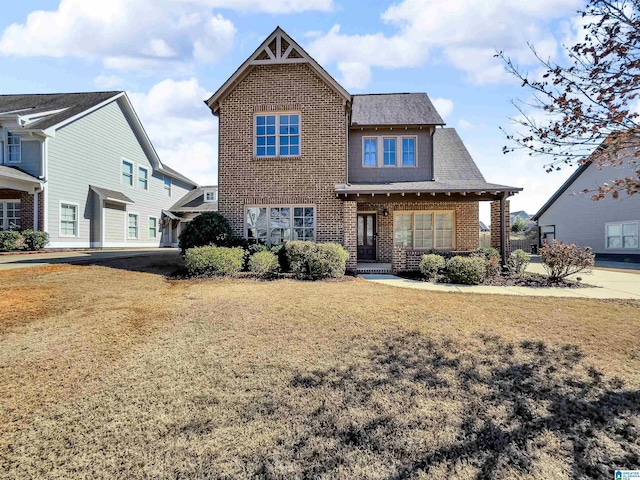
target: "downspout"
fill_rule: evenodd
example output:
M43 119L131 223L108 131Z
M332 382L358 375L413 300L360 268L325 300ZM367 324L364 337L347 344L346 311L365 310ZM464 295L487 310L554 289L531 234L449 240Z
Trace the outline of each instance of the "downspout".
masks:
M49 228L48 221L48 156L48 142L49 138L48 136L43 139L42 145L42 151L41 155L42 159L41 164L41 174L40 178L45 181L42 186L42 195L43 223L43 231L48 232Z
M345 185L350 185L349 180L349 110L348 103L345 103L345 148L346 168L346 172Z
M500 199L500 235L501 255L502 265L505 266L507 265L506 231L505 219L505 208L507 195L507 192L502 192Z
M435 164L434 137L436 128L434 125L431 129L430 141L431 143L431 163L431 181L435 181Z

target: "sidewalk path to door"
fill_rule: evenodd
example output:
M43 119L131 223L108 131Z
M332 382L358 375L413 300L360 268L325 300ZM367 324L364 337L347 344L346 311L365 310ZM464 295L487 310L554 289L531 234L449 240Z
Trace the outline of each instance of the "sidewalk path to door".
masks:
M594 286L594 288L564 288L554 287L486 286L480 285L476 286L445 284L438 284L401 278L394 275L360 275L364 279L378 283L403 288L410 288L442 292L461 292L466 293L532 296L563 297L604 299L631 299L640 300L640 276L636 273L627 273L596 269L576 275L582 278L583 283ZM545 273L541 264L530 264L526 271L537 273Z

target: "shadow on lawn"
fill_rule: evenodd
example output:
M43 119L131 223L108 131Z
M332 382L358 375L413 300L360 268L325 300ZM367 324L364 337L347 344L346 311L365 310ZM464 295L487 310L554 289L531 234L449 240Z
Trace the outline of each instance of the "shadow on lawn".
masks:
M387 338L359 364L347 368L300 372L292 378L290 397L324 398L319 408L307 413L284 442L292 447L288 459L277 449L251 460L257 477L279 479L283 464L295 469L305 479L324 475L341 477L375 458L386 468L386 474L375 478L413 478L421 474L455 476L460 467L477 478L499 477L508 472L524 475L538 472L542 464L551 462L571 478L607 478L617 469L637 469L640 463L639 433L640 391L624 391L622 380L606 380L601 373L585 364L582 353L574 346L551 348L540 342L524 342L518 345L509 344L496 337L480 336L469 346L446 340L435 342L420 334L410 333ZM264 406L273 409L274 399L270 398Z

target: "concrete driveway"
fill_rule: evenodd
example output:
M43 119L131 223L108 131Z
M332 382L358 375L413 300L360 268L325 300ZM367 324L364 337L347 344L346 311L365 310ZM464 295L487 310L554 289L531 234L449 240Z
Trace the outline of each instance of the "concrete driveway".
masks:
M640 300L640 275L636 273L624 273L596 269L590 272L578 274L582 279L582 283L593 285L595 288L561 288L553 287L485 286L481 285L475 286L444 284L438 284L401 278L393 275L360 275L364 279L378 283L399 287L419 289L442 292L459 292L468 293L537 296L607 299L631 299ZM545 273L541 264L529 264L527 271L538 273Z
M144 249L110 249L60 252L24 254L0 255L0 270L7 270L19 268L29 268L45 266L56 264L67 264L90 263L102 260L122 258L128 258L153 255L170 255L175 256L178 248L146 248Z

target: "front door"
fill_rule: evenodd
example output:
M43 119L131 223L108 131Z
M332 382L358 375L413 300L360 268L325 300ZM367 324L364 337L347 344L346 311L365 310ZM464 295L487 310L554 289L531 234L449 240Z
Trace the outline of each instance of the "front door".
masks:
M376 213L363 213L357 215L357 240L358 244L357 257L359 261L376 261Z

